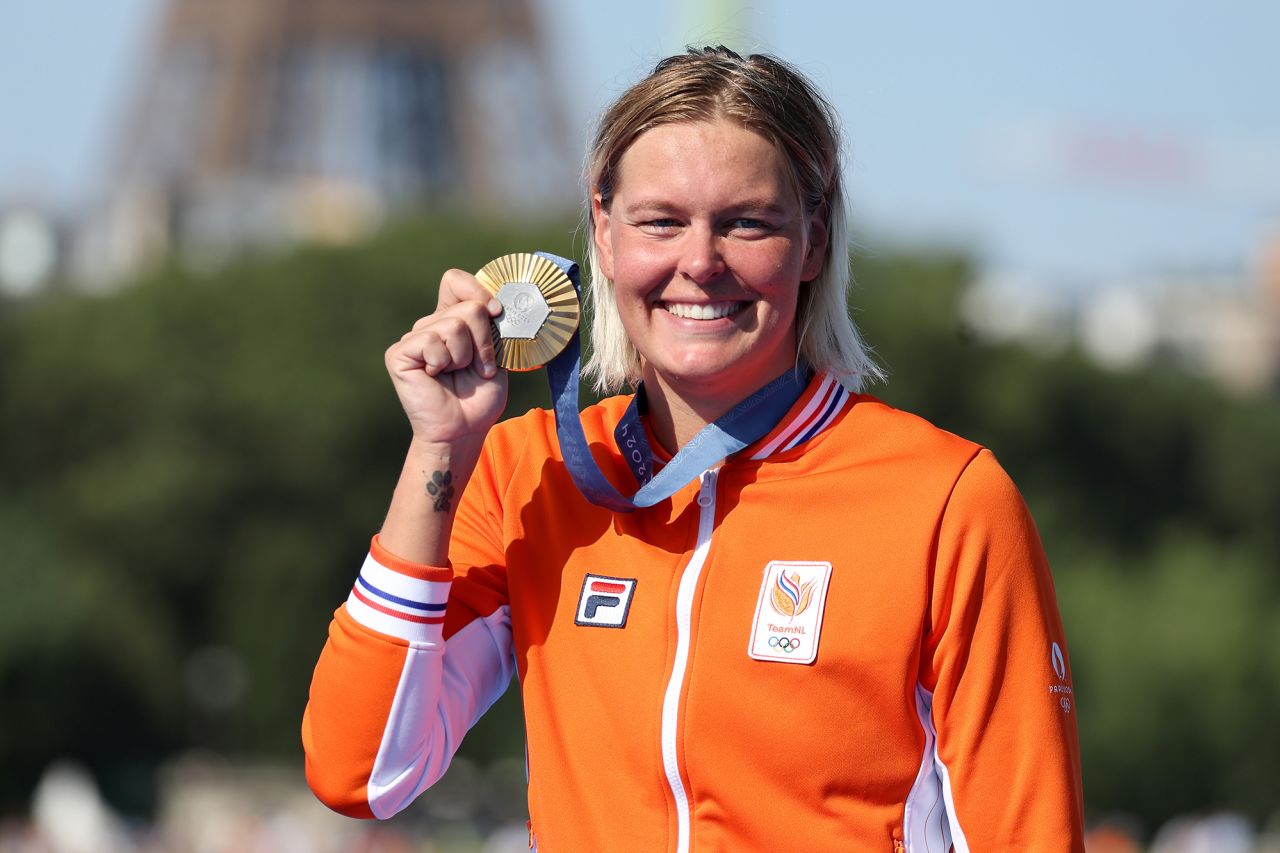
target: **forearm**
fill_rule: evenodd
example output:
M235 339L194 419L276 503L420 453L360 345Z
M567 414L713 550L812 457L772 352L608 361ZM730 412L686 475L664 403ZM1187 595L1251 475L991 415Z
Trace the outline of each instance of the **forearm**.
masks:
M450 443L433 443L415 439L410 445L380 536L381 545L402 559L423 565L442 566L447 564L451 536L459 499L477 464L482 444L480 439L468 439Z
M509 611L502 600L482 609L451 597L455 580L448 561L458 504L480 458L484 438L506 404L507 375L495 367L490 321L503 309L471 275L454 270L442 277L438 310L422 318L385 353L387 369L414 434L382 528L343 607L338 610L315 672L303 727L308 781L322 801L345 814L386 817L402 808L444 772L456 746L475 719L509 684L513 668ZM461 562L474 566L476 561L463 548ZM446 633L446 610L454 622Z
M321 800L335 810L355 817L388 817L402 809L443 774L466 731L506 688L513 674L509 610L502 606L487 614L476 613L461 629L446 639L439 617L450 594L449 570L408 564L383 550L376 538L347 604L336 613L314 674L302 729L308 783Z

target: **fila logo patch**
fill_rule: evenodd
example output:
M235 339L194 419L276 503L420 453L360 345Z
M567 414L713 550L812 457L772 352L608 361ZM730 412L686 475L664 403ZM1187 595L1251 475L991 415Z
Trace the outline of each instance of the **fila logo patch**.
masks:
M587 573L584 579L576 611L575 624L583 626L622 628L626 623L632 598L637 582L635 578L618 578Z
M757 660L801 664L810 664L816 659L824 609L832 568L829 562L771 561L765 569L748 647L749 656Z

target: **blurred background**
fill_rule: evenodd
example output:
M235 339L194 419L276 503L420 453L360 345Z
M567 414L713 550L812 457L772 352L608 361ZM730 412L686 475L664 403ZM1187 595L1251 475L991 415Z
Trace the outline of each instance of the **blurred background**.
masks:
M0 585L0 851L490 851L526 849L519 697L507 696L468 738L447 780L396 820L373 826L330 815L304 788L298 730L312 665L385 509L408 435L381 362L384 348L433 305L440 272L535 247L581 257L579 170L593 116L662 56L695 42L774 52L802 67L830 96L844 120L855 231L856 316L891 378L876 394L993 448L1027 496L1053 564L1078 699L1091 851L1280 851L1280 50L1280 6L1266 2L908 4L707 0L610 6L582 0L115 0L111 3L0 3ZM540 375L514 382L510 412L549 402Z

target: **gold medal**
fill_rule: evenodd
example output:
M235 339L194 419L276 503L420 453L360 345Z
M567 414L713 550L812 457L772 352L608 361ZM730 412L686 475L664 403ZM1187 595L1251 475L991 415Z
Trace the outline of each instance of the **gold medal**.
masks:
M578 329L580 310L577 294L567 274L550 260L530 253L517 253L503 256L489 262L476 275L477 280L502 303L504 310L492 324L498 365L510 370L527 371L541 367L561 352Z

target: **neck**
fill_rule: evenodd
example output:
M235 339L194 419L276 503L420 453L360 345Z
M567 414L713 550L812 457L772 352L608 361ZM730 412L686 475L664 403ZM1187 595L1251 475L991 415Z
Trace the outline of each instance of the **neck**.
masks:
M659 384L646 382L645 388L649 422L655 436L665 449L673 454L685 445L702 429L731 408L732 404L727 406L711 405L702 400L692 403Z
M658 441L672 454L677 452L705 427L728 412L756 388L744 395L736 393L718 394L711 392L704 386L686 388L666 380L652 371L645 370L644 385L648 409L647 416L651 428ZM773 380L775 376L762 383L761 387Z

